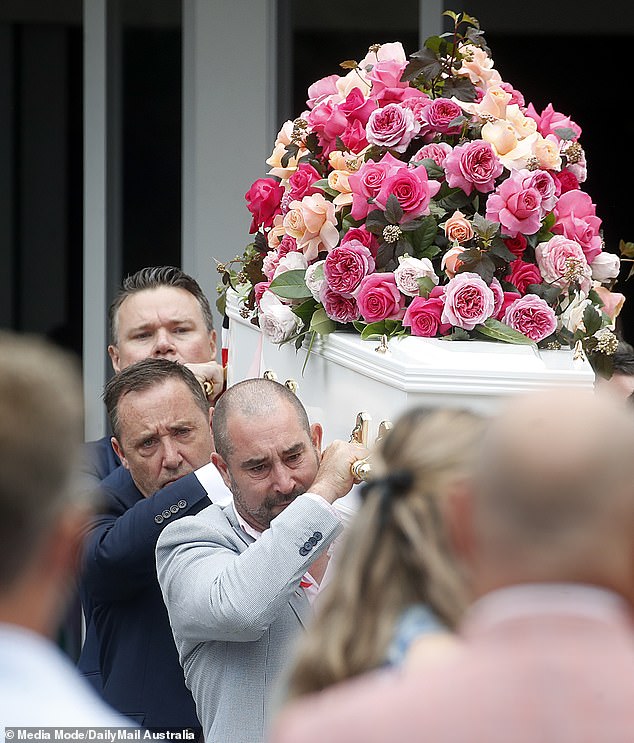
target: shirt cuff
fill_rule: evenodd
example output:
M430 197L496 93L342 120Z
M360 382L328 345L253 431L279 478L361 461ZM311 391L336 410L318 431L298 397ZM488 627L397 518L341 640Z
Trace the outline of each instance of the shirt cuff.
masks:
M228 505L232 500L232 495L214 464L210 462L197 470L194 473L201 485L205 490L209 498L212 503L221 506Z

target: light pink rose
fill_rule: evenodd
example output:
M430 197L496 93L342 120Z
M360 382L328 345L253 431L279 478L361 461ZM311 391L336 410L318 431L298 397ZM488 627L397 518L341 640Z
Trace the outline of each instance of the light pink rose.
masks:
M379 163L369 160L361 166L358 172L349 176L349 182L353 195L353 204L351 214L352 218L356 220L365 219L369 212L377 208L368 201L377 196L385 179L401 168L407 168L406 164L393 157L390 153L386 153Z
M339 75L333 74L317 81L308 87L308 98L307 105L310 110L330 96L333 96L337 94L337 86L336 84L339 79Z
M322 287L325 283L325 279L323 267L325 263L325 260L320 260L308 266L306 270L304 280L308 289L315 300L320 302L320 295Z
M308 264L305 256L300 252L294 251L288 253L280 258L275 269L273 277L275 278L286 271L306 269Z
M449 144L442 142L438 143L429 143L420 148L416 154L411 158L410 162L413 163L419 162L425 159L432 159L438 166L442 167L447 155L453 150Z
M408 108L412 111L417 122L422 126L426 124L424 113L425 109L430 105L432 99L425 93L415 88L408 87L398 91L400 95L400 102L402 106ZM388 102L384 96L384 103ZM387 96L387 91L384 95Z
M522 333L533 341L538 342L552 334L557 329L557 320L554 310L541 298L533 294L529 294L514 301L506 310L503 321L508 326Z
M420 216L429 214L429 206L431 198L440 190L440 182L428 179L426 169L422 166L414 168L402 168L392 175L383 180L381 189L375 199L375 206L384 210L391 194L395 196L404 212L401 223L408 222Z
M277 296L270 291L265 291L262 296L259 304L260 308L259 321L263 334L274 343L281 343L287 340L297 333L302 325L302 322L298 316L294 314L290 307L281 302Z
M533 172L521 170L517 172L526 173L523 182L524 188L534 188L540 193L541 199L541 214L542 218L552 211L557 202L557 190L555 181L553 177L548 171L542 170L538 170Z
M591 263L602 250L602 243L599 231L601 220L596 214L596 208L588 194L579 190L573 190L562 194L555 208L556 222L552 229L553 233L562 234L580 244L586 256L588 262Z
M406 66L406 62L393 59L379 61L368 74L368 78L372 83L372 97L379 101L383 98L383 94L386 89L405 89L409 87L408 82L401 82L402 73Z
M408 108L395 104L388 104L384 108L376 109L371 113L366 126L366 137L368 142L383 147L390 148L400 153L404 152L411 141L418 133L420 129L420 125L416 120L412 111Z
M362 316L366 323L371 323L386 319L402 319L404 312L405 298L398 289L393 273L374 273L364 278L361 282L356 298Z
M375 262L369 249L359 241L352 240L343 245L334 248L329 252L324 265L324 274L330 289L342 295L351 296L365 276L374 271L375 267Z
M320 300L328 317L337 322L345 324L358 320L360 316L360 312L355 298L351 296L345 296L334 291L324 284L320 294Z
M270 250L264 257L263 261L262 270L263 273L270 282L272 280L280 258L279 253L275 250Z
M470 272L464 272L457 275L449 281L445 288L445 302L442 315L442 321L467 330L473 330L475 326L484 322L493 315L495 304L494 293L478 274Z
M539 231L541 224L541 207L542 197L538 190L532 187L524 187L524 174L529 171L519 170L512 173L510 177L503 181L493 194L487 199L486 219L500 223L503 233L511 237L515 236L519 233L526 235L534 234Z
M530 284L541 284L543 280L539 269L535 264L526 262L518 258L509 265L510 272L506 277L506 281L512 284L518 289L521 294L525 294Z
M503 171L503 167L490 144L481 140L475 140L456 147L446 158L443 164L445 170L447 181L450 187L460 187L469 196L474 188L483 193L487 193L495 188L495 180Z
M539 132L545 137L549 135L556 135L555 129L562 128L571 128L575 133L574 140L578 139L581 134L581 129L570 117L555 111L551 103L538 115L531 102L527 108L526 115L534 119L537 123Z
M407 309L403 318L403 325L410 328L411 335L422 337L433 337L447 334L451 327L449 323L443 323L441 319L444 305L444 296L442 290L433 290L428 298L415 297Z
M591 265L592 277L595 281L605 282L618 277L620 270L620 260L618 256L607 251L603 251L596 256Z
M572 280L571 271L574 271L574 277L579 283L581 289L585 294L589 291L591 284L591 271L581 246L576 242L561 235L556 235L546 242L538 244L535 249L535 256L542 276L545 281L563 288L568 287Z
M325 199L322 193L317 193L311 196L306 196L300 201L292 201L290 207L301 211L305 228L303 235L297 237L297 245L302 250L308 261L315 261L320 250L330 251L339 242L339 234L336 225L335 207L333 203Z
M410 256L398 257L399 264L394 273L397 286L402 293L408 296L418 296L419 291L418 278L430 278L434 284L439 284L439 279L435 272L431 262L428 258L418 259Z

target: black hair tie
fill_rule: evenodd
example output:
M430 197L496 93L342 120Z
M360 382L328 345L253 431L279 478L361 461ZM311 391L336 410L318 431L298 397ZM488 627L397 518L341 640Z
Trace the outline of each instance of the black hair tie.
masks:
M374 479L365 483L361 489L360 494L364 502L372 491L378 491L380 499L380 520L381 526L386 523L391 509L391 505L395 498L400 498L407 494L413 484L414 480L412 473L408 470L403 469L401 470L396 470L382 477Z

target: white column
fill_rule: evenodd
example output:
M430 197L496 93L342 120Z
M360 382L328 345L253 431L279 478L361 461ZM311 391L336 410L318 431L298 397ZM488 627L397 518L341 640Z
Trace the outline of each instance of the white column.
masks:
M440 35L443 31L443 18L442 14L445 9L443 0L419 0L419 40L421 48L427 38L434 35Z
M101 395L105 379L106 323L105 319L107 260L106 188L107 180L107 128L106 123L107 77L106 73L107 45L107 0L84 0L84 264L83 268L84 286L83 366L85 413L85 435L88 440L103 436L105 421Z
M241 254L249 239L250 218L243 196L254 180L266 173L265 159L269 156L279 123L275 121L276 99L276 0L217 2L206 0L183 0L183 145L182 268L198 280L214 308L218 278L215 259L222 262Z

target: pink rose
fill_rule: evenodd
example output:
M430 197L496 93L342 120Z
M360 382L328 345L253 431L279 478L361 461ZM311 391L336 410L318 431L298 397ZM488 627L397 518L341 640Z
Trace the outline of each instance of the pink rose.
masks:
M312 188L312 184L321 179L320 175L313 166L307 163L300 163L296 171L290 177L288 181L290 189L287 194L288 200L300 200L305 196L320 192L319 189Z
M525 294L530 284L541 284L543 280L539 269L535 264L526 262L520 259L518 259L509 264L510 273L506 276L506 280L517 288L521 294Z
M403 318L405 298L398 289L393 273L375 273L367 276L362 280L356 297L360 312L364 320L368 323L376 322L386 319L392 319L397 320Z
M601 220L596 214L596 208L588 194L579 190L573 190L562 194L555 208L556 222L552 229L554 233L565 235L569 239L574 240L580 244L586 256L588 263L592 262L602 249L602 243L599 231Z
M498 279L494 277L491 282L489 287L493 293L494 299L494 303L493 316L497 318L501 308L504 301L504 292L500 283Z
M507 309L515 300L520 298L521 296L518 292L504 291L503 296L502 302L499 309L494 315L495 319L502 321Z
M388 104L383 108L374 110L371 114L366 125L366 136L369 143L384 147L393 149L397 152L403 153L411 141L420 130L420 126L416 120L412 111L397 104Z
M442 321L467 330L473 330L475 326L482 323L493 314L495 303L494 293L477 273L465 272L457 275L449 281L445 288L445 302L442 315Z
M594 289L603 303L601 310L614 322L621 310L625 301L625 296L619 293L609 291L606 287L599 285L595 285Z
M406 66L406 62L393 59L379 61L368 74L368 78L372 84L372 97L381 102L386 89L405 89L409 87L408 82L401 82L402 73Z
M542 218L552 211L557 201L557 190L554 178L548 171L542 170L538 170L533 172L525 171L526 175L523 180L523 184L524 188L535 188L539 193L541 197L541 214Z
M444 335L448 333L451 326L447 323L443 323L441 320L444 304L444 300L439 296L433 297L431 296L426 299L422 297L415 297L407 309L403 319L403 325L410 328L411 335L425 337L434 337L438 335Z
M512 328L522 333L533 341L538 342L549 336L556 330L557 322L554 310L541 298L533 294L529 294L516 300L507 308L503 322Z
M506 82L501 82L497 84L512 97L508 100L508 105L517 104L520 108L524 108L525 104L525 100L523 94L519 91L515 89L512 85Z
M324 150L324 155L326 155L335 148L336 138L342 134L346 129L348 121L345 114L341 109L339 105L332 101L334 100L328 99L318 105L307 115L307 120L312 130L318 134L320 144Z
M353 88L347 96L344 102L340 105L340 109L345 115L348 122L359 121L361 125L365 127L371 114L377 107L375 102L371 99L365 98L362 92L359 88Z
M254 285L254 295L256 303L259 305L264 292L269 290L270 280L265 282L259 282Z
M351 122L349 122L344 132L340 135L340 139L349 150L354 153L360 153L368 144L365 127L357 118Z
M307 105L310 110L330 96L337 94L337 81L339 80L339 76L334 74L323 78L310 85L308 89L308 98Z
M537 123L539 132L545 137L549 135L556 135L555 129L562 128L571 128L575 133L574 140L578 139L581 134L581 129L570 117L555 111L551 103L543 110L541 114L537 113L531 102L526 111L526 115L534 119Z
M563 288L568 287L573 280L578 281L582 291L588 292L591 285L591 271L581 246L576 242L561 235L556 235L546 242L538 244L535 249L537 263L544 281L548 282Z
M290 252L298 251L297 245L297 239L291 236L292 235L285 234L282 238L277 248L277 251L280 258L286 255Z
M422 127L426 122L424 116L424 112L431 102L431 98L425 93L415 88L408 87L404 89L399 89L400 101L402 106L408 108L413 112L415 119ZM385 95L382 102L384 106L388 102L387 98L387 91L384 91Z
M320 296L320 300L328 317L333 320L340 323L349 323L358 320L360 316L359 308L354 297L343 295L331 290L326 284L321 289Z
M384 211L389 195L395 195L404 213L401 223L409 222L419 216L429 214L430 199L440 190L440 182L428 179L426 169L422 166L414 168L402 168L384 180L381 189L375 198L375 205Z
M275 215L279 213L280 206L284 191L283 187L275 180L271 178L260 178L255 181L245 196L247 203L247 207L252 215L252 221L250 229L250 233L256 233L259 227L267 228L272 226Z
M368 213L376 208L369 200L374 199L380 191L384 180L401 168L406 168L406 164L393 157L390 153L386 153L379 163L369 160L362 165L358 172L349 176L349 184L353 194L353 202L351 217L356 220L364 220Z
M487 193L495 188L495 180L503 171L503 167L490 144L481 140L476 140L456 147L446 158L443 164L449 186L462 188L466 194L470 195L474 187L482 193Z
M452 121L463 115L463 110L458 104L447 98L436 98L425 109L423 115L426 123L423 127L423 132L438 132L442 134L458 134L461 129L461 124L451 126Z
M452 150L451 146L443 142L438 143L430 143L425 145L411 158L410 162L414 163L422 161L424 159L432 159L438 166L442 167L447 156Z
M492 221L499 222L505 234L513 237L520 233L527 235L534 234L539 231L541 224L541 207L542 197L537 189L523 186L525 170L520 170L512 173L510 177L501 183L494 193L490 195L487 201L486 218Z
M360 242L368 248L375 259L378 251L379 243L377 237L366 229L365 225L362 225L357 228L352 228L347 231L341 240L340 244L343 245L352 240L356 240Z
M329 252L324 265L324 275L331 290L346 296L351 296L364 277L375 270L375 262L369 249L359 241L352 240L343 245L336 247Z
M527 240L522 234L518 234L512 238L506 238L503 240L506 246L516 257L521 258L527 246Z

